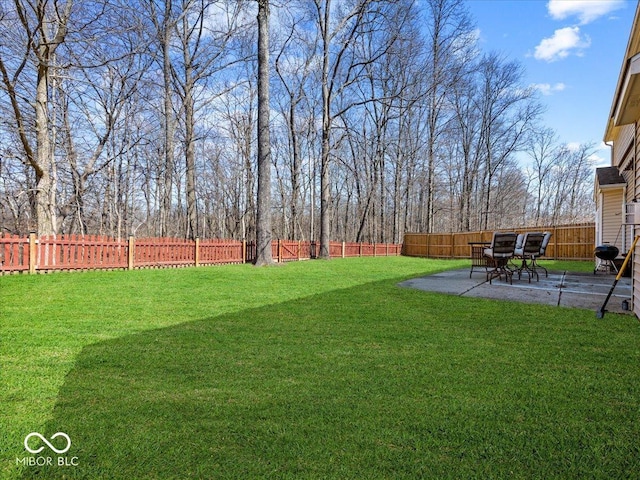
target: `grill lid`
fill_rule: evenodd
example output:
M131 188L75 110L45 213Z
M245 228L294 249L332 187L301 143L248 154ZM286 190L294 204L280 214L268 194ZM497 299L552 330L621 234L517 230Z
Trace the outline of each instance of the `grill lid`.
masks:
M617 257L619 253L619 249L612 245L601 245L596 247L594 252L595 256L603 260L612 260Z

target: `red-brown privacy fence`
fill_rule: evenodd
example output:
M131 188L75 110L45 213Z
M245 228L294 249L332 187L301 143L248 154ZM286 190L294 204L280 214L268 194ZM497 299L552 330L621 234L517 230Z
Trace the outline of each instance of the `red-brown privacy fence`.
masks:
M255 257L255 246L251 243L233 240L192 240L160 238L138 238L118 239L99 236L62 235L37 238L33 234L28 237L0 235L0 273L25 272L33 273L60 270L122 269L210 265L251 262ZM490 242L493 231L439 234L406 233L403 244L330 242L330 257L382 256L401 255L440 258L470 258L470 242ZM595 232L594 224L515 229L519 233L530 231L549 231L553 234L545 256L551 259L564 259L587 260L594 258ZM282 262L316 258L319 246L317 242L278 240L272 242L272 254L275 261Z
M408 233L404 235L403 255L437 258L470 258L470 242L490 242L494 231L478 231L472 232L440 234ZM523 228L504 230L519 233L548 231L552 233L551 239L546 251L545 256L550 259L577 260L589 260L594 259L595 236L595 226L592 222L587 224Z
M9 235L0 236L0 273L25 272L31 273L62 270L124 269L210 265L251 262L255 257L255 246L251 243L233 240L190 240L167 238L139 238L117 239L100 236L57 235L37 238L33 233L28 238ZM330 242L330 257L385 256L401 254L401 245ZM275 261L282 262L316 258L317 242L278 240L272 242L272 254Z

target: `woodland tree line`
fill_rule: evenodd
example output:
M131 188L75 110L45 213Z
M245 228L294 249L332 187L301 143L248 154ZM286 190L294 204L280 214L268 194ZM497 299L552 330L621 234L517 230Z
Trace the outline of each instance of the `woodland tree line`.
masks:
M462 231L591 220L592 216L592 145L567 146L539 122L543 109L534 88L524 84L521 64L496 52L481 52L472 20L462 0L293 0L270 5L269 115L272 229L274 238L316 240L324 220L330 238L351 241L401 242L404 231ZM0 230L11 233L61 233L251 239L255 237L257 190L258 4L255 0L0 0Z

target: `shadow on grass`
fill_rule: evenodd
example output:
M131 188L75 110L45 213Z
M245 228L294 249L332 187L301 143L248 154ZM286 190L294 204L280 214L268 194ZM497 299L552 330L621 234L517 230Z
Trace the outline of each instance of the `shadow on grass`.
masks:
M214 478L359 478L629 478L639 472L637 439L640 434L638 399L640 385L638 341L640 336L632 321L594 322L592 312L454 297L396 288L386 281L120 338L86 347L66 379L46 433L47 438L60 431L69 434L73 445L64 458L74 466L26 467L23 478L159 479Z

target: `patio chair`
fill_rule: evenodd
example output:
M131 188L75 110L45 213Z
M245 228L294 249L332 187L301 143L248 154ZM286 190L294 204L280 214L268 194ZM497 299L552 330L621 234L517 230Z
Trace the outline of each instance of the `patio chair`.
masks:
M522 261L521 265L517 269L518 273L518 277L520 280L523 269L527 271L529 284L531 281L531 277L535 274L537 282L539 279L539 275L536 268L535 260L540 254L545 237L545 234L538 232L530 232L523 235L522 245L518 247L518 245L514 251L514 256L520 258Z
M517 241L517 235L513 233L494 232L490 246L484 250L484 255L487 260L486 265L487 279L491 285L492 278L505 276L505 281L512 283L512 279L513 271L508 268L508 262L513 257Z
M542 266L537 263L537 259L545 255L546 249L550 241L553 232L543 232L544 237L538 255L531 259L530 266L534 269L542 269L545 273L545 277L548 277L548 272L546 268Z

